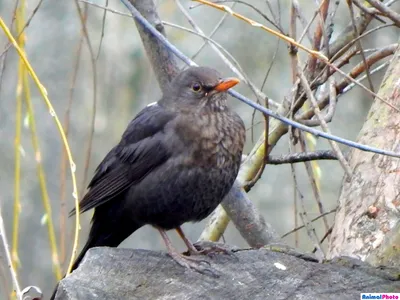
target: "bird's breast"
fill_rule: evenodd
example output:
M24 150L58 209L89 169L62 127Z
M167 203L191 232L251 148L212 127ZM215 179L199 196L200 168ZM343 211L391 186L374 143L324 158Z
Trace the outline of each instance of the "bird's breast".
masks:
M212 114L200 114L185 116L178 122L176 128L177 134L185 145L185 149L190 149L190 154L187 158L187 164L194 164L205 167L214 167L221 168L238 167L244 144L245 138L245 129L242 121L239 116L229 111L223 111Z

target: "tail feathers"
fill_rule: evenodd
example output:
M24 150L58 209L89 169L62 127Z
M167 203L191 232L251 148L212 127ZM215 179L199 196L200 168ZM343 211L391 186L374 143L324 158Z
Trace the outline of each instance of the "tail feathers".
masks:
M96 241L93 237L89 237L86 243L78 256L72 266L71 271L71 272L77 269L87 252L90 248L98 246L104 246L100 244L98 245L97 245Z
M97 243L96 242L93 237L94 236L89 236L88 240L78 256L75 261L71 269L71 272L78 268L86 253L90 248L95 247ZM57 283L57 284L50 299L51 300L55 300L55 297L58 289L59 283ZM66 275L65 274L63 278L65 278Z
M93 222L92 227L90 231L89 237L85 245L76 259L72 267L71 272L77 269L82 261L86 253L90 248L97 247L105 246L112 247L116 247L122 242L130 235L142 226L132 226L132 224L128 224L131 226L103 226L97 222ZM50 300L54 300L58 287L58 283L57 285ZM106 231L103 229L105 228L109 229Z

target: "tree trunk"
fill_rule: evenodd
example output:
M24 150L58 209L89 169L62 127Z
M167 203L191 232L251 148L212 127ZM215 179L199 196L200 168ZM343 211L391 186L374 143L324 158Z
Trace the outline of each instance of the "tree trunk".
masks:
M370 262L375 265L389 265L393 262L400 266L400 232L399 228L400 220L400 159L352 149L349 160L353 175L349 181L344 180L339 200L339 207L336 214L335 223L330 241L328 257L347 256L356 257ZM400 112L394 109L379 99L375 99L358 138L359 143L371 145L380 148L400 152ZM400 108L400 48L398 48L386 73L381 85L378 95L394 106Z

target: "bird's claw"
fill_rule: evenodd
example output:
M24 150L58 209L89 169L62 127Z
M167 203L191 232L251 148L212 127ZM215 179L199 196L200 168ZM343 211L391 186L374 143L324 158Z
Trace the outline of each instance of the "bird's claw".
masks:
M231 255L233 254L232 250L228 248L223 245L215 245L217 244L208 245L205 247L196 243L194 246L196 249L198 254L207 255L218 254L222 254Z
M211 266L211 263L208 261L203 259L197 258L199 257L194 257L183 254L178 254L173 256L174 259L179 262L181 259L187 261L194 262L198 264L206 264L209 266ZM195 254L191 253L191 251L186 251L189 252L189 255L197 255L201 252L196 252Z
M200 259L192 257L185 256L178 253L175 253L171 254L170 252L171 257L180 265L188 269L191 269L199 273L212 276L213 277L218 279L219 275L215 273L212 269L204 266L201 264L207 264L210 268L211 264L206 260Z

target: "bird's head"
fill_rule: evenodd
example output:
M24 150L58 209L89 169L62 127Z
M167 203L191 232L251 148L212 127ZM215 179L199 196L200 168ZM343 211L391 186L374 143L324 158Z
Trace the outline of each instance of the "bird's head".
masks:
M199 109L206 108L213 110L218 110L225 109L226 105L227 95L226 91L237 84L239 80L235 78L221 78L220 74L215 70L207 67L190 67L178 74L171 82L161 101L163 101L167 106L177 110L193 110L198 111Z

